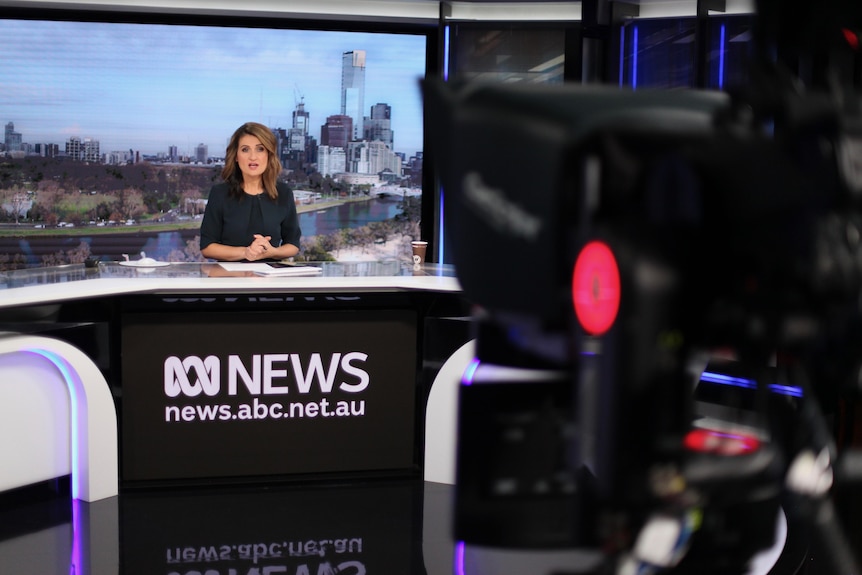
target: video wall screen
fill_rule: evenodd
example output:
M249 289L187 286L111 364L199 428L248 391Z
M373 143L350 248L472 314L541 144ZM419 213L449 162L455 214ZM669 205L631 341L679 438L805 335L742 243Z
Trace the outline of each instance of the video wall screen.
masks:
M410 240L419 238L423 172L423 117L420 87L434 52L434 29L417 25L365 25L363 30L323 28L287 19L248 19L204 17L119 14L99 17L100 13L0 10L0 35L5 39L0 68L0 118L5 130L0 145L0 270L80 262L89 257L113 261L143 253L165 261L202 261L197 239L209 189L220 180L226 146L233 131L248 120L268 125L275 133L284 170L279 177L294 189L303 234L301 260L340 260L410 258Z
M621 32L621 56L618 72L620 85L634 88L663 89L685 89L697 87L696 76L698 66L705 66L705 89L726 90L744 86L748 79L753 35L754 15L711 16L705 38L708 48L704 62L698 62L695 43L697 21L694 17L642 19L634 19L623 25Z

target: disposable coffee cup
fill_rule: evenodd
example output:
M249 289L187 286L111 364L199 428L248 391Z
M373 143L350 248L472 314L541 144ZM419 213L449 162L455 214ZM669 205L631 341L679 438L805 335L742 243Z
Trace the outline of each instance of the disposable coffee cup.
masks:
M413 260L414 266L420 266L425 260L426 253L428 242L424 241L417 241L411 241L412 248Z

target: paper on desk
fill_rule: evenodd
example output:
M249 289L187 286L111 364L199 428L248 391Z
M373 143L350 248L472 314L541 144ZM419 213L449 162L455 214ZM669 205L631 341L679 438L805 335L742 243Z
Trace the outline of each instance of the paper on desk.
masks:
M242 263L220 262L219 265L224 269L228 271L247 272L252 272L259 275L274 276L304 276L317 275L322 272L321 268L310 266L302 266L302 265L282 267L274 267L267 263Z

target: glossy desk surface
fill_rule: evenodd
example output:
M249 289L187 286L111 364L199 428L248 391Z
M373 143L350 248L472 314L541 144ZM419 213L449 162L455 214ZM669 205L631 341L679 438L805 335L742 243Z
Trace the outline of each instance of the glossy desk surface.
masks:
M128 294L188 294L318 292L383 292L414 291L457 292L461 289L451 265L424 264L416 271L411 263L394 261L318 262L309 264L323 269L320 275L307 277L263 277L250 272L227 271L216 263L173 263L167 266L148 268L127 267L115 262L100 262L95 268L79 264L0 272L0 308L49 304L78 299Z

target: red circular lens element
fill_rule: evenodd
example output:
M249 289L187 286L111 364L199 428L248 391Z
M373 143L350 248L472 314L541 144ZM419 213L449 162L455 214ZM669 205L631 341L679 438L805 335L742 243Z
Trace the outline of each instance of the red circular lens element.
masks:
M858 51L860 47L860 40L859 35L855 32L846 28L842 28L842 32L845 39L852 49Z
M573 271L572 292L573 304L577 318L585 331L590 334L596 336L603 334L613 325L619 309L621 293L619 269L615 258L610 248L604 242L592 241L585 245L578 256Z
M753 452L760 447L760 442L756 437L734 433L725 433L707 429L696 429L691 431L685 436L684 444L689 450L720 455L741 455Z

